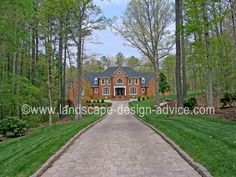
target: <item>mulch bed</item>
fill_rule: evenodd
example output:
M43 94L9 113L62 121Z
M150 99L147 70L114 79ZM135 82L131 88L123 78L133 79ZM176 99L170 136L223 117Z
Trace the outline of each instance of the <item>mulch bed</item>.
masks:
M213 117L225 119L234 120L236 121L236 105L234 105L231 107L224 107L224 109L219 101L218 103L216 98L215 96L214 101L215 105L214 106L216 110L216 114L212 115ZM204 96L201 96L197 97L198 108L199 107L205 107L206 105L205 98ZM176 107L176 101L170 101L168 102L167 103L168 107Z

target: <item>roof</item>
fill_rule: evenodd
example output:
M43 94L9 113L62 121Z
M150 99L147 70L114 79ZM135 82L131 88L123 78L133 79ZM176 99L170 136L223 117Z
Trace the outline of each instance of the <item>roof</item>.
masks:
M150 80L154 77L154 73L148 72L138 72L129 67L109 67L108 69L103 72L91 73L85 73L84 76L89 82L93 87L94 83L94 79L97 78L109 78L119 69L123 70L128 76L129 77L141 78L145 78L145 85L149 83Z

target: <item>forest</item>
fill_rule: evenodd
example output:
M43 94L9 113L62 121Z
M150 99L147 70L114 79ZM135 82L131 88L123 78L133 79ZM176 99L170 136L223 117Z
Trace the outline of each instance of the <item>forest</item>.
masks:
M169 94L176 94L178 106L182 107L188 91L205 93L205 106L212 106L221 107L220 99L225 105L230 104L235 99L236 77L236 4L234 0L199 0L195 1L185 0L168 1L164 0L132 0L128 5L121 19L109 19L104 16L101 8L91 0L19 0L15 1L1 0L0 5L0 84L0 118L10 117L17 117L28 120L32 125L41 122L51 120L53 116L30 115L26 116L21 114L21 105L26 104L34 106L65 106L67 102L67 90L72 80L76 79L81 86L82 73L92 71L100 71L110 66L129 66L141 71L152 71L156 73L156 85L157 105L160 104L160 95L159 91L160 73L165 75L170 86ZM88 38L97 30L102 30L106 28L111 28L119 35L126 40L127 44L139 50L142 57L126 56L120 52L113 56L89 56L83 48ZM76 106L82 105L81 89L79 86ZM173 31L173 23L176 27Z
M127 5L121 17L107 17L100 6L101 3L117 5L124 3L122 0L0 0L0 176L30 176L42 168L40 176L46 171L45 162L53 158L53 162L46 164L51 166L66 150L70 145L74 152L67 156L74 159L63 164L63 168L56 168L55 173L60 169L68 168L72 175L77 175L76 170L83 173L95 169L106 173L111 169L118 174L122 174L128 171L126 166L120 170L112 160L119 162L118 166L129 161L136 165L140 156L142 168L148 166L141 175L148 173L155 175L150 166L157 170L156 166L161 165L161 169L158 174L167 174L171 168L166 167L173 162L178 170L168 174L175 176L184 174L184 168L177 158L178 153L185 164L189 165L196 162L198 167L192 165L191 169L203 174L209 171L214 177L233 177L236 173L236 60L236 0L127 0ZM146 97L136 97L128 102L117 101L115 105L126 105L130 108L151 108L152 113L140 116L139 112L134 115L127 115L125 119L115 119L126 115L112 114L99 128L94 125L108 116L108 108L113 107L114 103L103 98L95 100L84 100L82 84L84 72L101 72L112 66L126 66L141 72L152 72L154 80L153 85L154 98ZM105 30L109 30L124 41L124 46L133 48L139 52L140 56L128 56L125 52L117 50L112 56L105 56L87 52L86 44L94 42L94 33ZM213 107L216 111L214 115L154 114L158 108L162 108L163 104L169 106L179 108L189 108L191 114L195 107L209 108ZM101 104L106 105L104 114L86 114L70 112L66 115L59 111L60 108L84 108L93 110ZM47 107L57 109L57 115L49 111L44 114L24 114L23 109L25 105L35 108ZM78 84L73 105L68 105L68 90L73 86L73 80ZM77 165L69 166L75 162L86 168L80 171ZM86 162L78 161L81 151ZM186 163L183 152L189 155L190 160ZM92 157L92 166L88 168L88 157ZM163 160L153 165L147 165L158 159ZM150 127L142 126L136 118ZM174 151L173 156L168 153L168 148ZM85 132L89 128L93 129L90 134ZM86 138L78 139L83 132ZM198 168L199 163L207 169ZM139 165L133 168L135 173ZM109 39L111 46L114 39ZM167 162L163 159L168 157ZM103 171L99 168L104 166Z

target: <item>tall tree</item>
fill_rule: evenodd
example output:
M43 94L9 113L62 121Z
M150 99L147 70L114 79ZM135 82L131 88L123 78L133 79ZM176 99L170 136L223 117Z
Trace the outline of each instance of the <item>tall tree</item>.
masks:
M181 0L177 0L175 1L176 15L176 86L177 102L177 106L179 107L183 107L183 94L182 90L181 73L181 13L182 15L181 8Z
M125 57L123 53L119 52L120 53L117 53L115 57L116 65L117 66L121 67L124 66L125 62Z
M71 15L70 20L71 22L70 31L72 38L76 45L77 51L77 80L78 86L77 95L77 99L75 103L75 106L79 108L79 114L74 116L77 120L81 118L82 116L82 84L83 62L83 48L84 38L91 35L94 30L96 30L103 29L106 20L102 14L101 9L94 4L92 0L74 0L76 1L72 1L71 5L68 9Z
M116 26L114 27L123 38L127 41L129 45L136 48L146 57L151 61L153 67L155 72L156 88L156 103L158 107L160 104L159 81L160 83L160 60L168 56L172 48L173 44L172 37L168 28L172 21L173 11L171 1L167 0L133 0L129 3L122 20L122 26Z

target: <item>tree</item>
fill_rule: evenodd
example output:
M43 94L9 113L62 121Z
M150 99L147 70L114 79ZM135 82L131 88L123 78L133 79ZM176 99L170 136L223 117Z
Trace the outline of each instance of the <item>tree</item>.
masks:
M160 93L165 94L165 92L169 91L170 90L170 86L167 80L167 78L162 72L160 75Z
M127 41L129 45L136 48L146 57L151 61L153 67L155 72L156 88L156 103L159 107L160 103L159 87L160 77L160 60L168 56L172 48L173 44L172 37L167 27L172 23L173 9L170 0L133 0L129 3L122 20L122 26L114 26L114 29Z
M75 106L79 108L79 114L74 116L77 120L81 118L82 116L82 84L83 62L83 50L84 38L91 35L94 30L96 30L103 29L105 24L106 20L102 14L100 8L95 5L92 0L78 0L74 1L71 1L71 6L67 8L70 13L70 31L72 38L72 39L76 45L77 51L77 80L78 86L77 95L77 99L75 103Z
M112 66L113 65L112 61L110 57L102 56L100 60L101 60L103 67L103 69L106 69Z
M120 52L116 54L115 59L116 63L115 61L116 65L117 66L121 67L124 66L125 62L125 57L123 53Z
M135 68L139 67L140 66L140 62L139 59L133 56L132 56L130 57L129 57L125 60L127 60L127 66L128 66L134 69Z
M182 90L181 75L181 29L180 31L181 23L181 13L182 15L181 8L181 0L177 0L175 1L176 15L176 86L177 102L177 106L179 107L183 107L183 94Z

